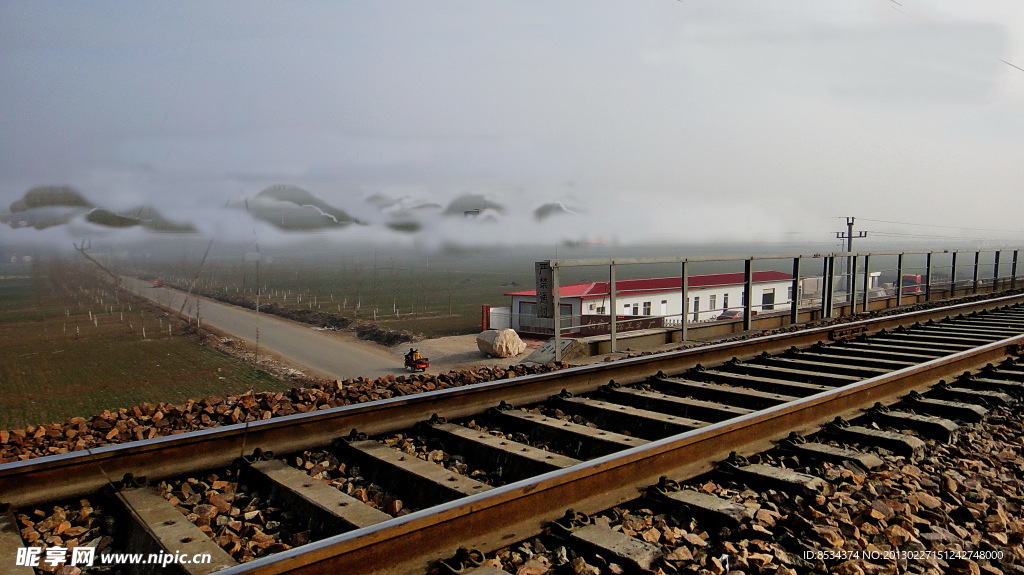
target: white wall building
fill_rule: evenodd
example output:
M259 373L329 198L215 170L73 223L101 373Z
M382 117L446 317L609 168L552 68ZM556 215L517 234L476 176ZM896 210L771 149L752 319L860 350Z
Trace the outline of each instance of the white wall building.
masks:
M682 303L681 277L622 280L616 282L616 315L620 321L636 318L665 318L663 326L678 325L681 312L685 309L688 322L710 321L727 309L743 310L744 272L689 276L687 303ZM609 281L560 286L560 309L563 331L569 334L581 332L581 327L602 322L598 316L603 316L606 324L610 315ZM753 271L753 310L759 313L789 310L792 299L792 275L774 271ZM552 334L552 319L536 318L536 290L527 290L505 293L512 298L510 309L510 326L519 333Z

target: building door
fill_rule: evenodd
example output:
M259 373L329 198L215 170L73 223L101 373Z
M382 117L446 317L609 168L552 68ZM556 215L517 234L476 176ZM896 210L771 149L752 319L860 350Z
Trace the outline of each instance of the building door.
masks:
M773 287L769 289L764 289L762 292L762 298L761 307L762 311L773 310L775 301L775 291Z

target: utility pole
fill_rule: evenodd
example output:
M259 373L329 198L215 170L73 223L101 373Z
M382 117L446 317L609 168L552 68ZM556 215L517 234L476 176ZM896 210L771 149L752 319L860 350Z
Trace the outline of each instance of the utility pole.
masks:
M853 231L855 219L854 217L846 217L847 228L847 232L836 232L836 239L846 239L846 251L852 253L853 239L858 238L863 238L867 237L867 231L860 231L855 235ZM849 285L856 280L852 276L853 262L852 257L847 257L847 270L846 274L848 279Z

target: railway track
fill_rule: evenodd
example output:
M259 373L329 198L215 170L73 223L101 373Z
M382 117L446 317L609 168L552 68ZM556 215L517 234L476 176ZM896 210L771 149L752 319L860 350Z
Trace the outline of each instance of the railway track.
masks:
M10 506L4 531L32 531L41 514L31 511L86 497L107 509L107 545L119 551L211 556L210 563L178 565L183 573L425 573L443 564L468 572L477 561L476 554L453 556L459 547L489 551L528 539L549 526L584 547L596 548L633 569L647 568L660 552L585 519L591 514L631 501L650 488L663 500L698 513L728 514L728 502L697 498L671 486L726 464L729 470L754 482L773 482L812 491L812 480L779 468L744 464L742 457L771 449L781 440L804 459L871 466L864 445L913 458L927 439L949 442L962 422L977 423L991 407L1012 402L1024 389L1024 370L1014 359L1024 338L1024 296L1008 297L782 334L292 416L15 463L0 466L0 500ZM97 539L103 530L92 526L75 543ZM141 566L125 566L126 572L160 572ZM0 545L17 546L8 536Z

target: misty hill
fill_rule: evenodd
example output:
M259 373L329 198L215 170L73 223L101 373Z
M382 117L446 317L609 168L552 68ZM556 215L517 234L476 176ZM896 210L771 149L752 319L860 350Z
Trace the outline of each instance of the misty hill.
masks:
M116 212L96 206L75 189L68 186L40 186L28 190L22 197L11 204L7 223L14 228L29 227L40 229L71 224L79 220L105 228L124 228L141 227L152 231L165 232L193 232L197 230L190 224L175 223L165 219L153 208L146 206L120 212Z
M276 185L267 188L255 196L251 202L247 200L244 203L245 209L255 218L268 223L282 230L295 231L304 231L342 227L359 222L343 210L329 204L302 188L290 185Z
M30 189L10 206L10 212L0 212L0 222L15 228L65 228L73 235L132 229L140 229L157 232L196 232L211 233L243 229L244 222L220 211L228 210L243 218L265 223L284 232L327 232L355 227L366 230L365 240L395 238L395 233L424 239L427 244L434 246L465 242L479 245L481 236L492 240L526 232L526 225L543 224L545 220L579 217L578 213L561 201L543 197L531 201L527 195L516 195L508 206L482 193L464 193L442 203L414 188L408 193L403 189L396 194L378 190L365 194L346 191L329 196L333 201L296 185L279 184L267 187L255 195L223 205L188 206L190 222L180 223L166 220L151 205L121 210L97 204L71 186L41 186ZM565 237L567 228L558 227L556 233Z

